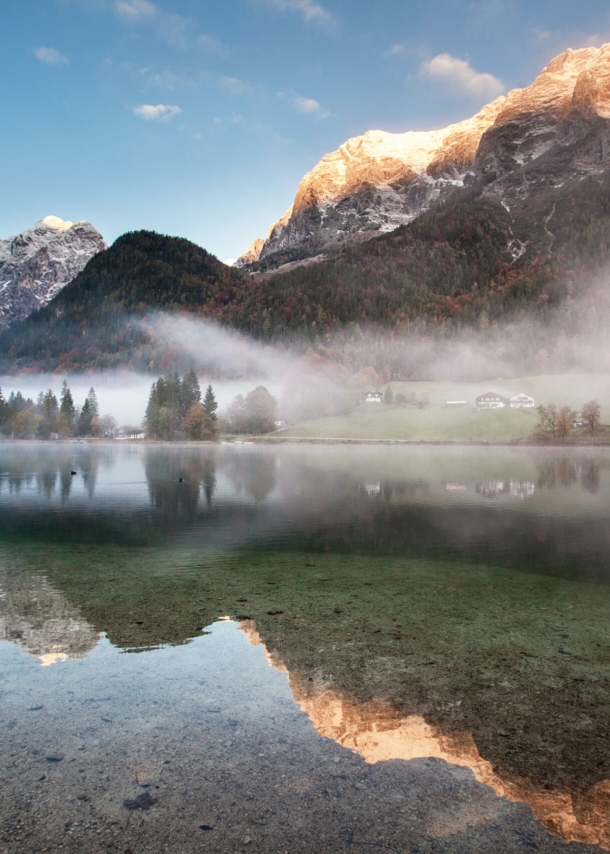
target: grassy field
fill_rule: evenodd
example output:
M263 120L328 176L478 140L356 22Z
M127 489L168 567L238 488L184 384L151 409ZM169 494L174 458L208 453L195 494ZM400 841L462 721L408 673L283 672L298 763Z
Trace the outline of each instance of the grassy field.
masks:
M610 374L582 375L568 374L530 377L479 383L431 382L390 382L394 396L402 392L408 399L413 393L419 400L428 400L430 405L423 409L408 407L389 408L382 404L362 404L353 412L345 416L311 420L278 431L273 435L286 438L364 439L430 441L485 441L500 442L524 439L532 433L538 421L538 413L512 410L474 411L474 401L477 396L487 391L493 391L509 397L522 391L534 397L537 405L553 403L579 410L587 400L597 399L602 407L602 423L610 422ZM449 400L467 400L472 406L462 410L444 409L443 404Z

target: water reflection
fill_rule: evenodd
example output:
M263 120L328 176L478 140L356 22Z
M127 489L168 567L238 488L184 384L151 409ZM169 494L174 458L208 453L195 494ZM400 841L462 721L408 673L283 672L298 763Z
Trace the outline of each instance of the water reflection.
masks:
M342 695L328 685L318 684L298 673L290 673L280 658L264 649L267 659L276 670L287 673L294 698L320 734L357 753L369 764L398 759L408 761L420 758L433 758L469 768L480 783L490 786L498 796L528 804L535 815L550 832L569 842L580 842L610 848L610 780L603 780L577 798L570 792L552 791L529 780L498 776L491 762L482 759L471 732L446 732L429 724L422 715L401 716L398 710L385 700L359 703L348 695ZM253 621L243 621L238 625L253 646L263 643Z
M83 659L103 635L120 650L131 652L186 645L223 614L239 618L251 639L262 638L271 661L288 672L294 696L320 732L371 762L431 757L471 769L477 778L510 799L527 802L549 830L564 838L609 846L608 809L610 766L607 725L610 702L610 639L606 631L610 612L610 454L604 451L410 450L353 448L126 448L57 446L0 447L0 638L43 661Z
M0 640L9 641L30 655L38 658L44 666L66 659L76 660L84 657L95 647L101 636L66 599L62 594L51 586L44 575L34 573L23 566L10 566L4 563L0 570Z
M153 450L144 455L144 468L147 481L151 504L160 511L165 523L177 520L182 513L189 522L195 518L199 505L201 489L203 485L206 504L211 505L216 483L215 471L216 463L214 452L195 456L185 451L178 450L173 454Z

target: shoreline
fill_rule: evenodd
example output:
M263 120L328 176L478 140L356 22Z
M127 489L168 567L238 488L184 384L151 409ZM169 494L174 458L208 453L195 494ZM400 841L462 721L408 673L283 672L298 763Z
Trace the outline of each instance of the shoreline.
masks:
M340 444L359 445L437 446L456 447L483 447L574 448L610 448L610 440L590 441L538 441L523 439L502 441L462 440L353 438L343 437L284 437L268 435L221 439L217 441L181 441L134 439L99 439L95 438L83 439L20 439L0 438L0 444L27 445L39 444L59 446L98 445L126 446L195 447L213 447L235 445L276 445L298 444L336 445Z

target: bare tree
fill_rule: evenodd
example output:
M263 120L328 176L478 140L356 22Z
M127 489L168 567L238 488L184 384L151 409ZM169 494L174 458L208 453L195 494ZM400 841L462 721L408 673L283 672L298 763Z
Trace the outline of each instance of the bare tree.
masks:
M543 432L552 435L553 439L557 438L558 428L558 420L559 414L557 406L554 404L550 404L547 406L538 405L537 409L539 416L538 428Z
M594 434L600 427L600 420L601 408L597 400L592 400L582 406L581 419L589 430L591 438L593 438Z

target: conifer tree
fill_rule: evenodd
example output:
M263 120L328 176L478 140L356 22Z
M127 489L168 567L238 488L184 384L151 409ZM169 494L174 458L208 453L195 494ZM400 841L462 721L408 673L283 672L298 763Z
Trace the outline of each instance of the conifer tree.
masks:
M203 403L204 410L207 416L213 421L217 421L217 417L216 413L218 406L211 383L207 388Z
M181 386L181 413L183 418L193 405L201 401L201 391L198 379L195 371L191 369L185 373Z
M52 432L56 432L58 416L58 401L51 388L45 393L41 393L38 399L39 411L42 418L39 428L41 437L48 438Z
M66 380L64 380L62 387L58 424L58 431L62 436L69 437L74 436L75 426L75 420L76 412L72 396Z
M96 426L95 420L99 421L99 408L96 394L93 388L90 388L89 392L86 398L80 413L78 422L77 435L82 437L94 435Z

